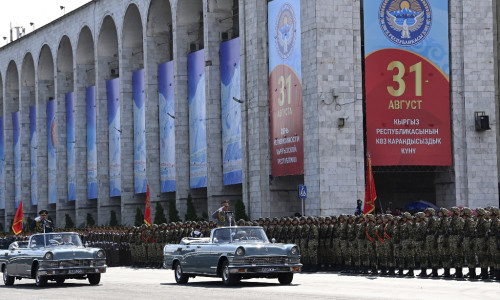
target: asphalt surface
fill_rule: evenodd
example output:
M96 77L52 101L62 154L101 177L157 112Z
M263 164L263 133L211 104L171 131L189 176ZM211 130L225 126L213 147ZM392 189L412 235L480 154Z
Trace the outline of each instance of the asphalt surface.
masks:
M0 284L0 299L136 299L143 299L147 300L158 299L253 299L379 299L454 299L500 299L500 282L491 280L439 279L430 279L370 276L366 275L346 275L335 272L302 273L296 274L291 285L285 286L280 285L276 279L257 279L243 280L240 285L233 287L225 287L219 278L198 277L189 279L188 285L179 285L175 283L173 270L158 269L115 267L107 269L107 273L103 274L99 285L93 287L85 280L68 280L62 286L50 281L45 288L37 288L32 280L24 279L20 281L16 280L14 286L10 287Z

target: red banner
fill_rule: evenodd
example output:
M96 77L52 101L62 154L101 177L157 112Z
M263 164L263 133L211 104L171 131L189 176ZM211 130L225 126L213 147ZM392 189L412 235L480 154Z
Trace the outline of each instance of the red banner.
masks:
M450 166L452 161L449 92L449 77L434 64L424 57L412 52L398 49L383 49L372 53L365 58L367 151L373 156L373 166L404 165L423 165Z
M145 212L144 217L144 222L149 226L151 226L151 215L150 198L150 193L149 184L147 184L146 202Z
M22 232L24 215L23 214L23 206L22 201L21 201L16 212L12 227L12 229L15 235L17 235Z
M375 202L377 198L374 179L373 176L371 159L370 155L368 155L367 160L367 167L365 183L365 200L363 210L363 214L365 215L371 213L375 210Z
M271 72L269 89L270 97L271 125L271 138L272 176L296 175L303 174L303 159L304 155L303 148L303 122L302 99L302 85L300 80L296 73L288 66L283 64L278 66Z

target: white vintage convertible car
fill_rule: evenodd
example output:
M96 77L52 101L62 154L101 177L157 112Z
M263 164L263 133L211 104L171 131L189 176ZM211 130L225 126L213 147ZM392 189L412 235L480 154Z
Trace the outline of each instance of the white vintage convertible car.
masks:
M301 268L299 248L293 244L278 244L269 242L261 226L244 226L240 227L226 227L213 229L209 238L183 238L180 244L169 244L164 247L164 267L173 269L176 282L185 285L190 277L201 276L221 277L224 285L234 285L242 279L255 278L277 278L281 284L291 284L295 272L300 272Z

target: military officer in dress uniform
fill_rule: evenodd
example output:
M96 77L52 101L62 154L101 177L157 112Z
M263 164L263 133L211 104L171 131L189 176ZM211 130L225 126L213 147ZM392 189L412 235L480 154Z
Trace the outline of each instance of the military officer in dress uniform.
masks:
M217 222L217 227L234 226L235 226L235 222L234 220L233 213L229 211L229 201L226 200L221 202L221 207L212 214L212 216Z
M41 210L39 213L39 217L35 218L30 226L32 231L36 233L48 233L53 232L54 227L53 223L49 220L47 219L48 211L46 210Z

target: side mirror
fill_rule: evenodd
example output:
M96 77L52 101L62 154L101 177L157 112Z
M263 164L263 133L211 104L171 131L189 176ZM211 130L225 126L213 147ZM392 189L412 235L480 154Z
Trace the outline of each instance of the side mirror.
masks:
M272 238L272 243L275 243L276 241L276 239L274 238Z

